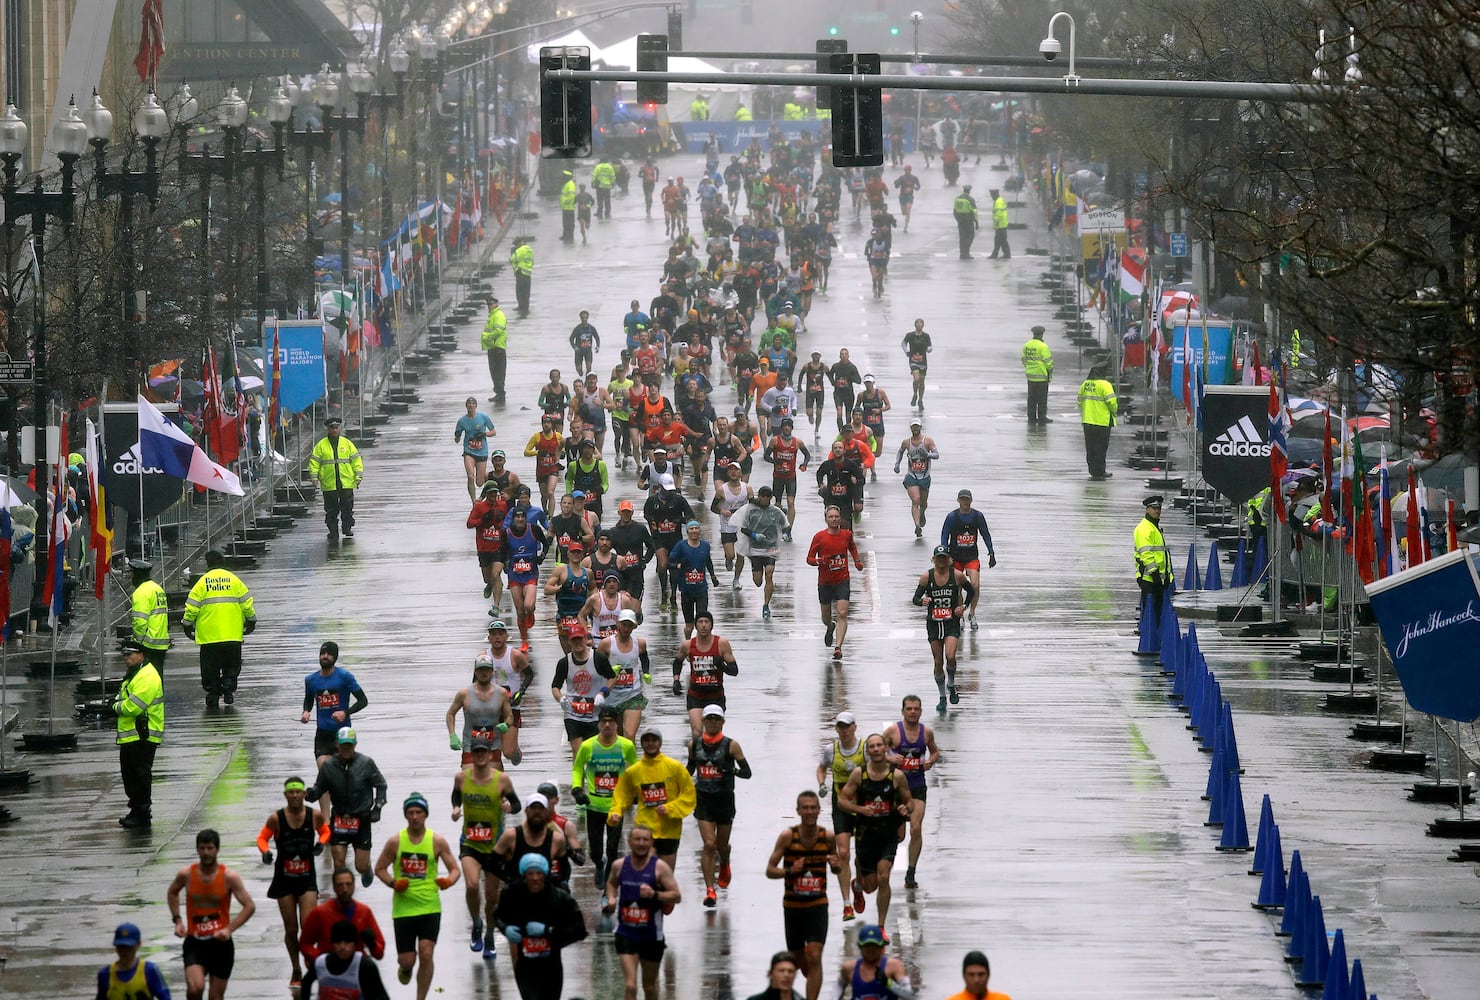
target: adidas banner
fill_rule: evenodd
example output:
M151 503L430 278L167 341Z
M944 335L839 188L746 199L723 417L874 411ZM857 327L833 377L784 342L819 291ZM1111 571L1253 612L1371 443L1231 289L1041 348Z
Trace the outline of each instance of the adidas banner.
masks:
M139 446L138 405L133 402L105 403L104 448L108 479L106 495L111 506L121 508L133 517L138 517L142 508L144 519L156 518L180 500L184 494L185 480L169 475L164 469L142 459ZM155 406L169 418L178 419L179 407L178 403L162 403Z
M1268 391L1262 387L1249 386L1208 385L1206 389L1202 406L1203 428L1203 474L1208 484L1231 501L1244 502L1256 495L1270 483L1270 444L1268 440Z

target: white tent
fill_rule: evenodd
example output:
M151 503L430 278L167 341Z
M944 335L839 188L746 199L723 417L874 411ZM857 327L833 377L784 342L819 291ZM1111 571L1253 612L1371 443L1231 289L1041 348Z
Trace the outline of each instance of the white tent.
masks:
M670 84L667 114L669 121L688 121L691 101L702 93L709 103L711 119L718 121L729 121L741 102L752 105L750 84L682 84ZM590 48L593 66L603 64L609 68L636 69L637 34L602 49L577 29L565 35L528 46L528 58L531 63L538 63L540 48L544 46L585 46ZM724 73L720 67L699 59L687 57L675 57L668 60L668 70L675 72ZM620 84L621 92L631 97L635 90L635 84Z
M541 47L574 46L583 46L591 49L593 63L598 59L600 50L581 30L575 30L564 35L532 44L527 47L527 61L532 64L538 64Z

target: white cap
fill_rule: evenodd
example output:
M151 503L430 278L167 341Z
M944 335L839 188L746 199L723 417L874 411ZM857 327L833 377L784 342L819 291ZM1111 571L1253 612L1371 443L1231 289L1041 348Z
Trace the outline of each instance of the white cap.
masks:
M624 609L619 613L618 622L628 622L636 624L639 619L637 612L631 609Z
M875 376L871 373L869 373L864 375L863 380L866 382L875 382L876 380Z
M548 798L537 792L528 797L525 801L526 808L530 806L539 806L548 809L549 805Z
M845 711L838 714L835 720L835 724L848 725L853 725L857 723L854 715L850 712Z
M673 476L666 473L659 476L658 481L659 485L666 489L673 489L675 485Z
M719 704L711 704L703 708L702 717L706 718L711 717L716 717L721 719L725 719L725 711Z

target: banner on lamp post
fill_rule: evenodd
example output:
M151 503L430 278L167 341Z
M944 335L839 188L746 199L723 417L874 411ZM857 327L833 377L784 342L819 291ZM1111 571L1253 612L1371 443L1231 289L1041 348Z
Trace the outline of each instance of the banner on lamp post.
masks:
M1365 586L1369 599L1408 702L1420 712L1466 723L1480 719L1480 664L1474 652L1480 645L1480 551L1464 547Z
M1236 503L1246 502L1270 484L1270 444L1268 440L1268 392L1262 387L1210 385L1205 388L1202 401L1203 435L1202 469L1205 480L1223 496Z
M325 329L321 319L308 320L284 320L274 326L277 332L280 374L279 389L281 410L300 414L326 395ZM273 371L272 342L267 340L266 347L265 370Z

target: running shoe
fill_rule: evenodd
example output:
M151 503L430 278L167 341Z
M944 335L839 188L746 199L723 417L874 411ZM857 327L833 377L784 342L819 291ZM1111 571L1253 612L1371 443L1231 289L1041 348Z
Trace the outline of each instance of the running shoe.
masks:
M471 931L470 950L474 952L482 952L484 945L484 925L482 919L474 919L472 922Z
M865 910L866 902L862 885L859 879L855 878L852 881L852 896L853 910L860 914Z
M367 888L370 887L373 881L373 874L369 871L361 872L361 880L362 886Z
M290 991L297 992L301 987L301 977L295 976L290 979Z
M969 617L969 622L970 630L974 632L979 628L976 616L972 613Z
M835 625L828 625L825 632L824 641L824 646L830 646L834 645Z
M493 590L492 584L487 584L483 590L483 598L486 600L491 598Z
M526 640L521 642L520 647L520 651L527 654L529 651L529 642Z
M398 967L397 974L397 981L403 985L409 985L411 981L411 969L408 967Z
M916 871L914 867L908 867L906 873L904 883L904 887L908 889L918 888L918 883L915 874Z
M841 660L843 656L842 646L835 646L833 650L833 654L832 658L835 660Z
M482 954L484 961L492 961L496 960L497 954L496 947L498 939L498 934L490 930L484 937Z
M706 889L703 905L707 908L712 908L717 906L717 894L715 888L710 887Z
M951 704L958 704L960 700L960 697L956 686L952 685L948 687L948 693Z
M769 604L764 604L762 611L763 619L770 620L772 616L772 613Z
M947 710L947 700L943 697L938 700L936 708L937 713L943 715Z
M731 884L732 876L731 864L725 863L720 868L718 879L718 886L721 888L726 888Z
M846 922L856 920L856 914L853 907L851 905L845 904L843 911L843 920Z
M921 538L922 536L923 530L921 525L917 524L914 529L916 538Z

